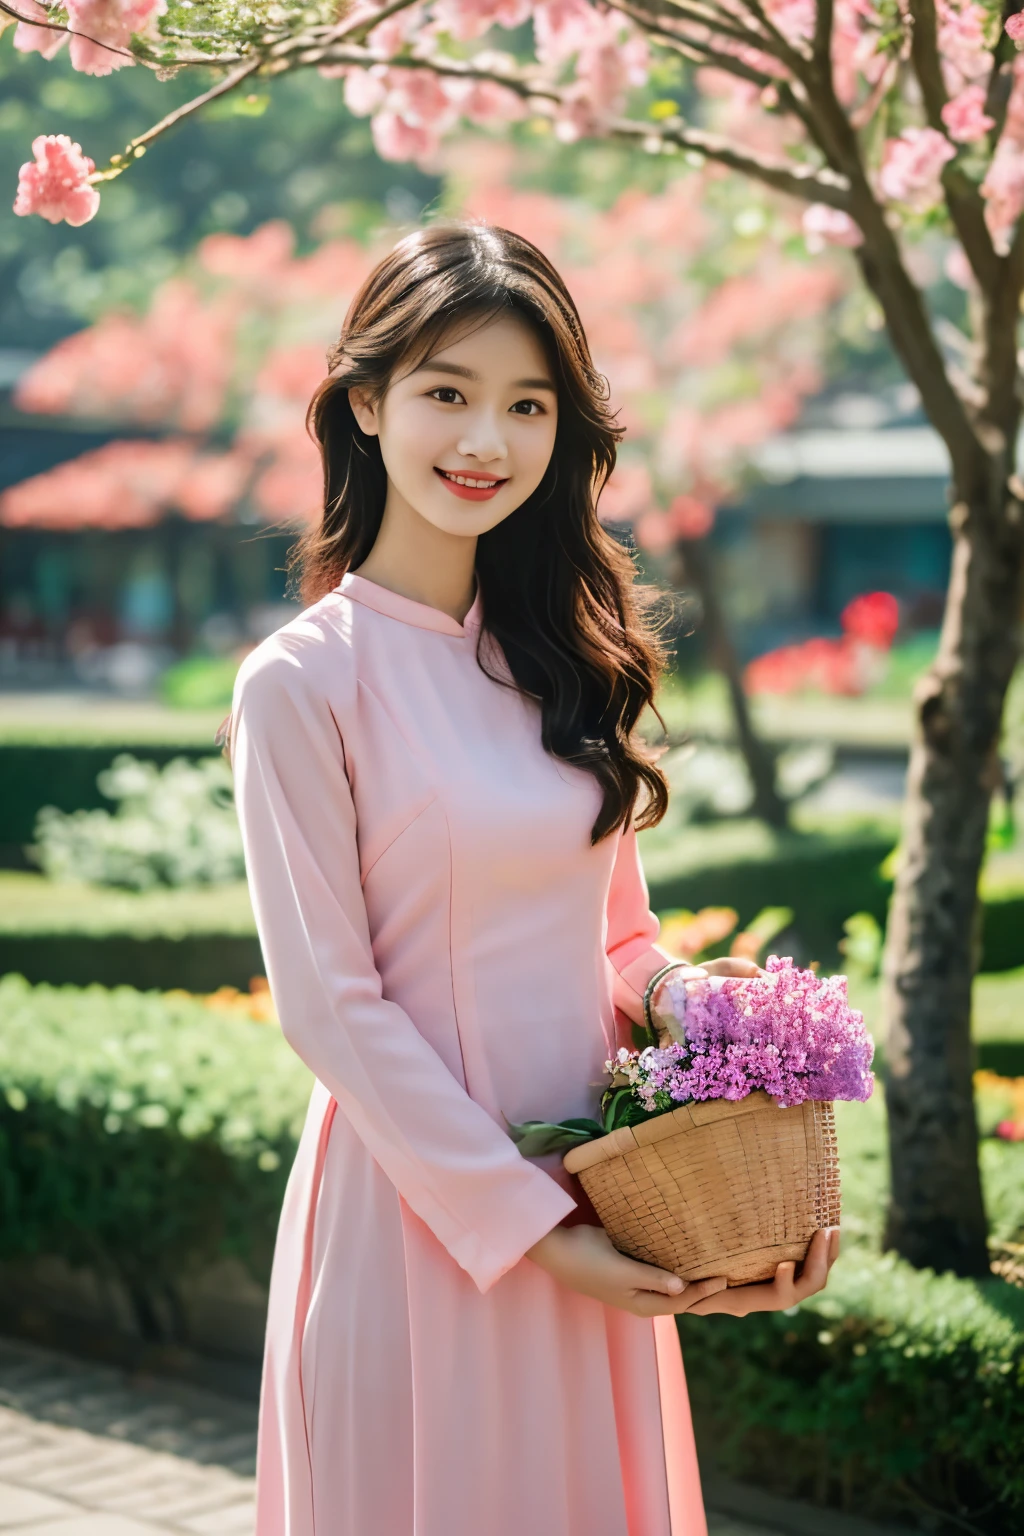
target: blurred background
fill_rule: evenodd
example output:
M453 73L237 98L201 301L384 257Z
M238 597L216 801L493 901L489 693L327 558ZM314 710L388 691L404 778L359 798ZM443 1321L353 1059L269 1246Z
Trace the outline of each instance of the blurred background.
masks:
M452 139L429 171L378 158L367 121L349 115L337 82L307 73L209 111L153 146L143 169L110 185L97 220L77 230L0 213L0 1328L11 1337L252 1399L274 1225L310 1082L278 1036L249 903L228 768L215 739L243 655L302 607L287 566L297 531L318 514L319 469L303 414L352 295L381 252L424 219L480 214L537 240L565 273L628 433L601 515L661 594L659 612L674 655L648 735L664 743L673 792L669 816L641 839L651 895L667 944L683 955L780 952L846 974L879 1041L878 979L909 745L912 685L935 651L950 565L946 458L843 251L809 252L795 208L690 156L670 161L612 145L563 144L538 120ZM686 1342L692 1388L708 1423L740 1425L730 1440L710 1432L701 1452L720 1507L750 1513L735 1488L773 1497L931 1530L1008 1531L1006 1494L1024 1475L999 1449L1013 1416L1000 1393L1021 1392L1020 1286L1024 1262L1024 678L1012 688L985 865L975 1032L979 1118L997 1281L977 1283L917 1274L880 1255L886 1179L883 1100L840 1106L847 1248L843 1281L798 1316ZM132 69L87 83L63 61L16 54L0 40L0 140L8 165L55 120L99 154L117 149L188 90ZM938 235L912 253L939 313L963 302ZM799 1408L814 1384L821 1420Z

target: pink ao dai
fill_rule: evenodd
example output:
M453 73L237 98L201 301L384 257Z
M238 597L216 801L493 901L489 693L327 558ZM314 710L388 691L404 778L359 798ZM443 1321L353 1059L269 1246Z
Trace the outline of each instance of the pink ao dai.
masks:
M642 987L664 960L632 830L589 843L601 793L594 778L542 749L538 704L488 678L475 657L483 610L479 592L463 623L350 572L335 589L260 644L243 662L235 688L231 726L236 793L257 925L283 1033L317 1078L280 1220L272 1274L260 1413L257 1536L707 1536L675 1320L644 1320L566 1290L524 1253L577 1206L559 1157L526 1161L506 1134L505 1122L592 1114L605 1059L641 1013Z

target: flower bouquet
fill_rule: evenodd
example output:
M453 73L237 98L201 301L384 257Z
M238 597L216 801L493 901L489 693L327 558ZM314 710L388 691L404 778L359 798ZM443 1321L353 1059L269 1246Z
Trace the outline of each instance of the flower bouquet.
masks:
M773 955L760 976L684 978L669 974L664 983L674 1021L671 1040L632 1051L622 1048L605 1066L610 1080L601 1097L601 1120L572 1119L557 1125L531 1122L509 1128L525 1156L567 1149L563 1166L577 1176L616 1246L637 1259L674 1271L689 1281L723 1274L733 1286L772 1278L779 1261L804 1259L814 1230L839 1224L839 1178L832 1102L836 1099L866 1100L871 1094L873 1045L860 1013L849 1006L845 976L821 977Z

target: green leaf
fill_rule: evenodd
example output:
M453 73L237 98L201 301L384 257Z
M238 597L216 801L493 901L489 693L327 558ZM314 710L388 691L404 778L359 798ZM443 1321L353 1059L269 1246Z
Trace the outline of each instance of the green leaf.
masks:
M556 1124L539 1121L529 1121L518 1124L508 1124L508 1133L524 1157L538 1157L572 1148L603 1134L601 1126L595 1121L584 1119L575 1119Z

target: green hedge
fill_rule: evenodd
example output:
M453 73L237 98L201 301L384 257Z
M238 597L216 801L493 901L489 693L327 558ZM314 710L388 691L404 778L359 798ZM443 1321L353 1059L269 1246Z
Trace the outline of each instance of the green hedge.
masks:
M179 746L150 742L101 742L79 741L45 743L0 740L0 861L8 867L24 867L23 846L33 840L37 812L44 803L68 812L80 809L110 808L110 802L98 791L96 776L109 766L116 751L129 751L138 758L164 765L176 757L198 758L221 753L212 740L216 725L209 730L209 744L187 742Z
M652 903L656 910L726 905L735 908L743 925L766 907L785 906L794 911L794 926L809 957L828 965L836 959L844 922L853 912L867 911L884 925L891 886L880 873L880 866L892 848L892 837L874 834L844 837L790 834L756 855L695 865L687 852L687 837L680 833L677 846L654 851L645 857Z
M794 911L793 926L807 959L818 959L827 969L840 964L838 946L845 920L854 912L868 912L884 927L893 884L880 869L893 847L893 837L883 832L776 834L745 824L723 829L718 857L714 856L715 840L702 829L701 836L680 832L670 841L650 834L640 834L653 907L657 910L727 905L736 909L743 925L767 906L787 906ZM982 885L982 943L980 969L984 972L1002 971L1024 965L1024 875L1017 871ZM754 851L744 856L745 841Z
M998 1279L976 1284L914 1271L900 1261L856 1248L835 1267L828 1289L791 1314L757 1314L744 1319L679 1320L702 1461L773 1492L873 1516L950 1515L987 1536L1017 1536L1024 1524L1024 1295Z
M144 1333L152 1328L154 1294L173 1294L175 1279L220 1256L238 1256L258 1278L268 1273L276 1221L313 1079L274 1026L224 1016L196 1001L129 989L31 987L22 976L0 978L0 1257L50 1253L118 1275L130 1289Z
M15 970L34 983L132 985L142 990L183 988L202 993L226 984L246 989L250 978L265 971L246 883L175 889L159 889L138 893L111 888L49 882L42 875L18 871L0 871L0 974Z
M50 1253L115 1274L130 1288L142 1330L158 1330L181 1276L220 1256L239 1256L257 1278L266 1279L283 1188L312 1079L274 1027L223 1016L190 999L118 989L34 987L16 974L0 979L0 1257ZM919 1511L926 1504L989 1536L1009 1536L1024 1527L1024 1294L997 1280L980 1284L919 1273L876 1252L885 1191L884 1110L879 1096L869 1103L837 1106L844 1185L844 1250L827 1290L791 1314L682 1321L682 1337L703 1456L722 1470L782 1493L881 1515ZM985 1143L982 1162L994 1236L1004 1240L1024 1233L1024 1145ZM1019 1018L1024 976L987 979L980 991L982 1028Z

